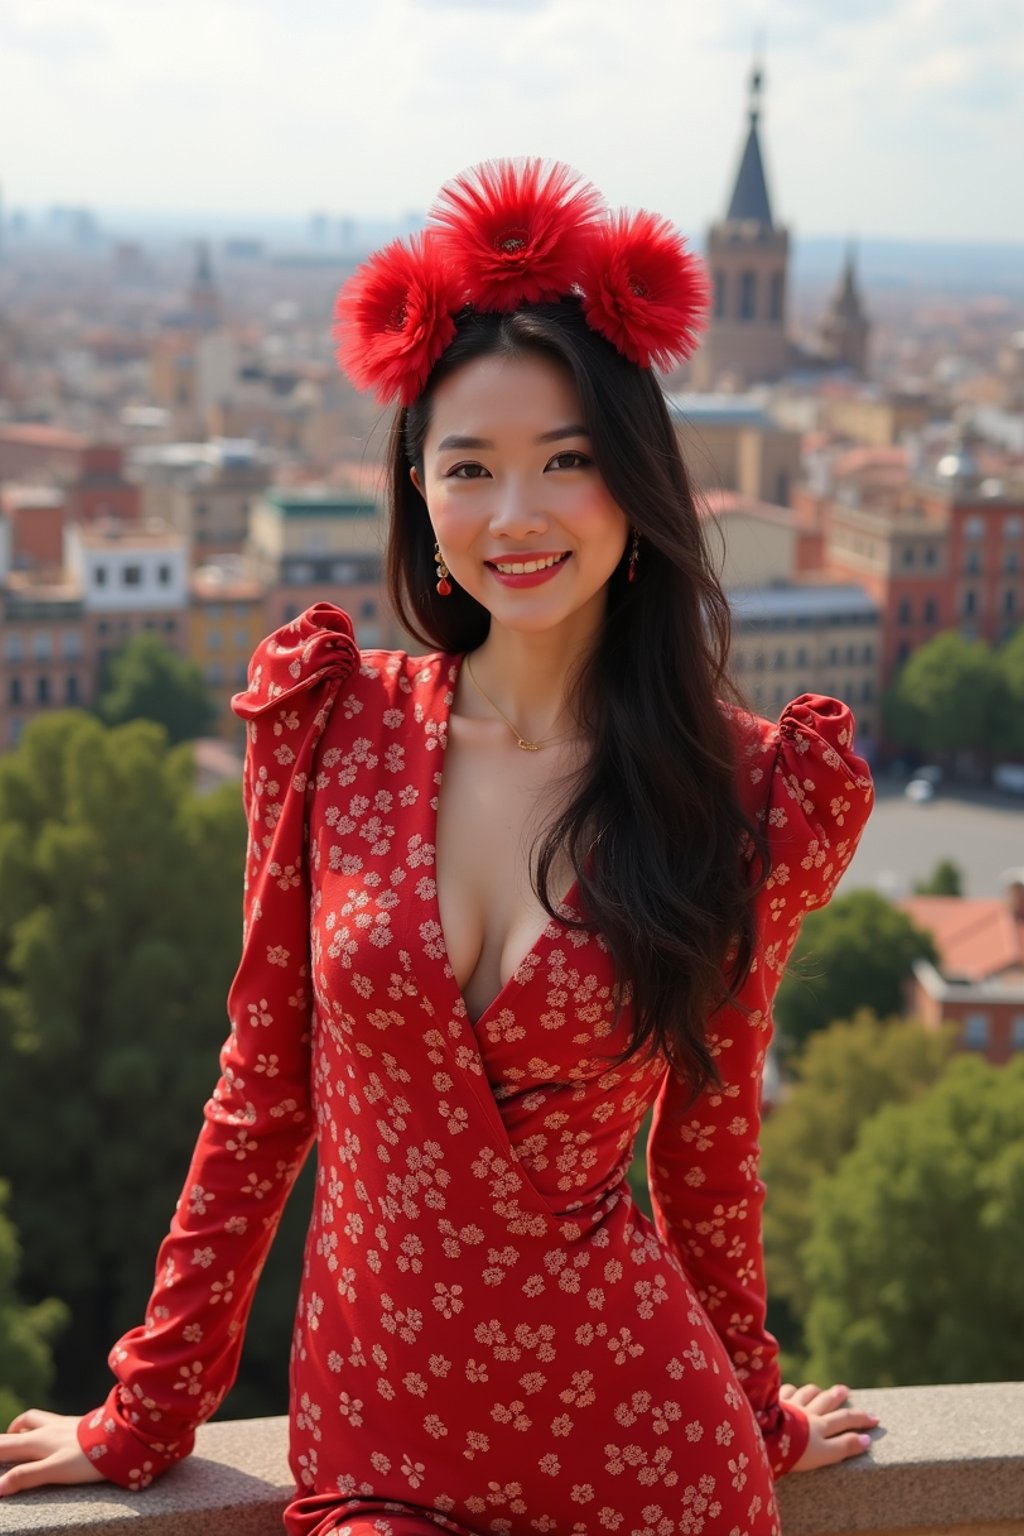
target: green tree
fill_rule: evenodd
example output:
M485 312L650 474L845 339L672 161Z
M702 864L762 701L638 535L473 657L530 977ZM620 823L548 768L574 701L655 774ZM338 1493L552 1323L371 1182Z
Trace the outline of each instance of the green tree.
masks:
M0 1429L4 1429L13 1417L25 1407L46 1401L53 1375L51 1342L67 1323L67 1310L59 1300L49 1298L33 1306L24 1305L17 1293L17 1280L21 1254L15 1230L5 1213L9 1197L9 1186L0 1180Z
M1024 1288L1021 1284L1020 1237L1024 1223L1024 1057L998 1068L973 1057L959 1057L929 1092L910 1104L885 1106L863 1128L856 1146L828 1179L814 1188L812 1233L802 1252L813 1294L807 1317L811 1378L881 1386L938 1382L1001 1381L1024 1375Z
M97 706L98 717L111 727L140 719L151 720L163 725L172 744L194 739L208 732L216 713L200 669L170 649L155 635L142 633L134 637L109 660Z
M984 641L969 641L955 631L943 632L914 652L898 674L882 705L886 734L921 750L946 756L965 749L987 754L1001 738L1008 705L1003 670Z
M1016 629L1012 635L995 653L996 661L1001 673L1008 700L1005 721L1005 730L999 742L1000 748L1014 754L1024 755L1024 623Z
M836 1024L813 1035L794 1065L795 1078L763 1126L761 1171L767 1190L764 1218L764 1238L769 1297L773 1304L784 1304L797 1326L784 1330L795 1347L799 1339L799 1319L805 1314L813 1293L799 1252L812 1231L811 1193L817 1179L833 1173L852 1148L863 1125L883 1104L913 1100L938 1080L948 1065L957 1031L952 1025L932 1033L915 1020L881 1019L868 1010L861 1010L851 1022Z
M833 899L827 907L808 912L776 996L774 1012L781 1056L788 1061L813 1033L840 1019L848 1019L861 1008L869 1008L881 1018L904 1013L905 985L915 958L938 959L933 939L881 895L869 890L857 890Z
M943 859L936 863L930 875L925 879L914 883L913 890L916 895L950 896L959 897L963 895L963 880L961 868L953 860Z
M204 1105L218 1076L217 1052L228 1029L225 1002L240 947L244 824L238 783L198 796L190 745L169 749L162 727L143 721L109 730L82 712L41 716L0 764L0 1164L12 1181L12 1214L24 1242L24 1293L35 1300L56 1291L71 1307L73 1322L56 1349L60 1405L83 1410L110 1386L105 1353L120 1333L143 1319L156 1253L182 1185ZM267 1382L262 1411L280 1410L300 1248L291 1219L291 1253L267 1268L261 1288L261 1319L246 1350L250 1410Z

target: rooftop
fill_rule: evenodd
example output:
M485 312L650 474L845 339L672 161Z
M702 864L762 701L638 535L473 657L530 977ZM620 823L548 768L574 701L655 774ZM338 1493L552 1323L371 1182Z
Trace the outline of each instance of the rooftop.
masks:
M758 620L798 614L812 618L858 615L873 617L878 614L878 606L868 593L855 584L821 583L809 584L788 583L777 586L731 589L728 594L731 607L738 620Z
M264 492L264 499L287 518L325 517L336 518L376 518L378 510L376 502L357 491L334 488L309 488L301 490L282 487L271 487Z

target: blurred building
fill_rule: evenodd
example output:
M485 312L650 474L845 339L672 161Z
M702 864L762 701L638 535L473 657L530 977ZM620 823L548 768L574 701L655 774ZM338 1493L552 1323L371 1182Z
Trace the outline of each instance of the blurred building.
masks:
M330 601L344 609L353 619L358 643L365 647L390 646L396 627L385 592L380 522L375 501L352 493L328 489L295 491L278 488L268 490L254 506L245 558L249 576L268 589L267 625L271 630L285 623L316 601Z
M201 669L209 691L218 705L217 734L223 739L236 742L244 739L244 724L230 710L231 695L246 688L248 662L259 641L274 627L267 620L268 594L263 584L246 575L241 559L236 558L200 567L191 573L187 634L187 654Z
M28 721L53 709L90 705L94 698L94 668L89 652L88 625L77 584L63 580L40 581L26 573L5 573L0 592L0 752L16 746Z
M668 404L691 480L703 490L715 488L733 491L759 501L785 506L800 475L800 434L778 424L755 396L682 393L669 397Z
M915 924L932 934L940 958L936 966L925 960L915 961L908 989L908 1008L928 1028L937 1028L942 1021L953 1021L959 1028L959 1050L979 1052L993 1064L1003 1064L1024 1049L1024 869L1009 873L1004 897L988 900L930 896L911 896L897 903Z
M69 526L65 533L65 565L67 576L80 594L85 628L85 652L99 681L104 665L114 652L139 633L149 632L158 636L168 647L183 654L187 648L186 617L189 591L186 549L180 535L161 522L149 520L133 526L112 522Z
M725 218L712 225L707 238L706 254L714 290L710 325L692 364L691 380L697 390L713 390L728 378L739 387L780 377L790 369L791 353L787 337L788 231L773 220L759 135L762 71L755 67L751 77L748 132Z
M843 699L854 710L859 737L877 741L879 732L881 626L878 606L860 586L821 582L735 588L728 593L733 616L732 673L752 708L775 718L786 703L803 692L815 692Z
M222 557L241 554L246 544L251 510L267 486L271 473L271 456L250 439L216 439L210 442L161 444L138 448L131 453L128 472L140 486L142 503L146 515L160 517L179 533L189 549L191 563L195 568L219 561Z

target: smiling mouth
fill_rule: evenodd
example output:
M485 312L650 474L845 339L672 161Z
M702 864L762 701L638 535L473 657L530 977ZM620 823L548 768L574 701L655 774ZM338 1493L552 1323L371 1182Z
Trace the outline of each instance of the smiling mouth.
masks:
M570 557L568 551L561 554L545 557L541 559L512 561L486 561L485 563L505 575L522 574L528 574L551 568L564 562Z

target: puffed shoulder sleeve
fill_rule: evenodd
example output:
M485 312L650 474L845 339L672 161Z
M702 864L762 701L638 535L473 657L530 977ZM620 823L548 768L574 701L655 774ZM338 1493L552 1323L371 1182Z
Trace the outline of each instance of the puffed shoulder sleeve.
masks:
M762 927L765 964L778 981L784 969L806 911L828 904L858 845L875 801L871 769L855 747L855 719L849 706L840 699L816 693L803 693L787 704L778 721L747 754L753 778L763 777L764 802L756 814L762 818L772 855L772 868L764 893L768 899Z
M131 1329L114 1346L108 1359L117 1381L103 1406L78 1421L78 1441L109 1481L140 1489L192 1450L196 1428L217 1410L234 1381L255 1287L287 1198L313 1140L315 1126L309 1094L312 996L309 956L309 876L306 852L306 791L315 770L315 751L339 687L361 664L348 615L322 602L260 642L249 666L249 687L231 701L235 712L248 722L242 794L247 824L241 957L226 1000L231 1031L220 1052L220 1076L209 1100L168 1234L162 1242L144 1324Z

